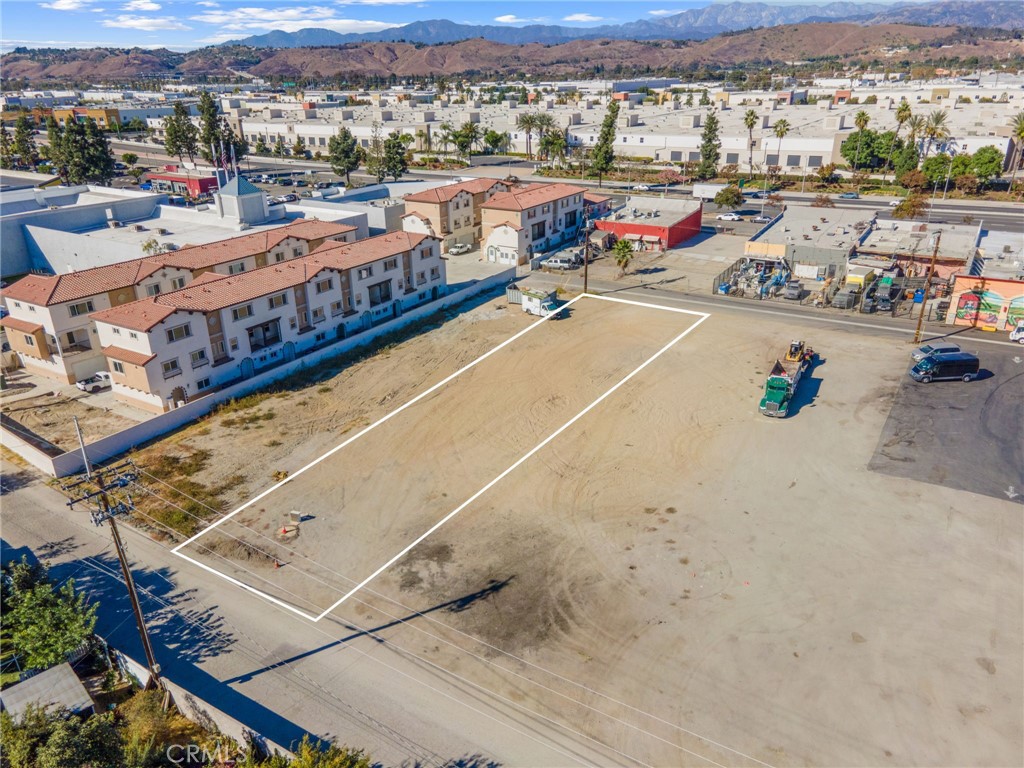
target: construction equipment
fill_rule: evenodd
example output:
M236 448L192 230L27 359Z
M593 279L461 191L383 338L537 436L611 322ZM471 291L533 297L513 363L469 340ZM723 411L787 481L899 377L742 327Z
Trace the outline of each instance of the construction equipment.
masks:
M759 405L760 412L766 416L783 418L788 414L788 410L800 382L805 373L809 372L813 365L815 352L801 342L793 342L800 344L803 350L802 354L797 361L784 364L780 359L776 361L766 381L764 394Z
M805 342L801 340L795 340L791 342L788 352L784 355L787 362L797 362L803 357L805 350Z

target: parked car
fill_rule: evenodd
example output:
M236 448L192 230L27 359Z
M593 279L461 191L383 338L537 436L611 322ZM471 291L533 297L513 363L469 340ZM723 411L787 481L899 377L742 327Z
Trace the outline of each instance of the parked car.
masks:
M9 310L4 306L0 306L0 319L6 318L9 314Z
M448 248L448 253L452 255L457 255L469 252L472 248L471 245L463 243L457 243Z
M727 221L743 221L743 217L734 212L728 212L716 215L716 220Z
M76 382L76 387L83 391L91 393L96 393L111 387L111 374L105 371L101 371L90 377Z
M299 187L305 187L307 186L307 182L305 180L299 179L294 182L294 186Z
M752 217L751 221L755 223L769 223L774 219L770 216L764 215L757 215L759 216Z
M321 181L315 183L314 187L319 190L328 189L334 186L333 182Z
M954 354L962 351L958 344L950 342L936 342L932 344L925 345L913 351L911 355L916 362L924 359L924 358L939 354Z
M770 193L765 191L755 191L748 196L752 199L763 199L768 197Z
M650 186L642 184L638 184L631 187L632 191L645 192L650 191Z
M1024 344L1024 322L1021 322L1012 330L1009 336L1009 340Z
M901 200L894 200L889 202L889 207L894 208L900 205L903 201Z
M800 300L803 295L803 287L801 282L797 280L790 280L786 285L783 294L783 298L791 300Z
M276 181L277 185L282 186L292 186L292 181L288 178L281 178Z
M859 199L860 197L857 192L845 192L838 195L838 198L843 199Z
M923 359L910 369L909 374L914 380L923 383L930 383L931 381L954 380L958 379L964 382L968 382L976 378L980 371L980 361L976 356L962 352L931 355Z
M571 259L566 257L556 256L557 257L552 257L542 262L543 265L553 269L560 269L565 270L574 268L576 266Z

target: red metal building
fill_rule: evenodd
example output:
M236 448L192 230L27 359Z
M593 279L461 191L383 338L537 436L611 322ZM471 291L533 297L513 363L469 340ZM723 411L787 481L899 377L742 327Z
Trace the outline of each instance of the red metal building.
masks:
M216 192L219 187L217 176L204 175L193 172L187 174L179 171L148 172L147 179L151 184L154 191L162 191L194 198L206 194Z
M595 220L596 230L610 232L620 239L625 239L644 244L636 250L663 250L673 248L698 234L701 229L702 205L698 204L690 211L657 210L651 209L637 210L637 215L627 215L617 219L613 217Z

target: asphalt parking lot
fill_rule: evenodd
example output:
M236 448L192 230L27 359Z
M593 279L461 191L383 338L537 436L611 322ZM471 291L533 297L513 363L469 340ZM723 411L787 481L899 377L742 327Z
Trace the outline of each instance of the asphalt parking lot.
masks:
M1024 442L1021 438L1021 426L1024 420L1024 350L963 342L964 350L979 355L982 366L982 376L972 382L938 382L921 384L904 375L869 467L874 471L1024 503Z

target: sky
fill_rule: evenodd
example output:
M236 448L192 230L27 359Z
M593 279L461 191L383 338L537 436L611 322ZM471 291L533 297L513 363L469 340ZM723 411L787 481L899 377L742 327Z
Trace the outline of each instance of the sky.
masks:
M342 33L371 32L420 20L447 19L462 23L519 26L534 23L587 27L661 17L710 4L706 1L662 2L655 0L620 0L616 2L580 0L516 0L466 0L462 2L425 2L421 0L303 0L267 2L256 0L48 0L3 0L0 10L0 48L7 50L16 47L166 47L173 50L185 50L276 30L291 31L309 27L327 28Z

